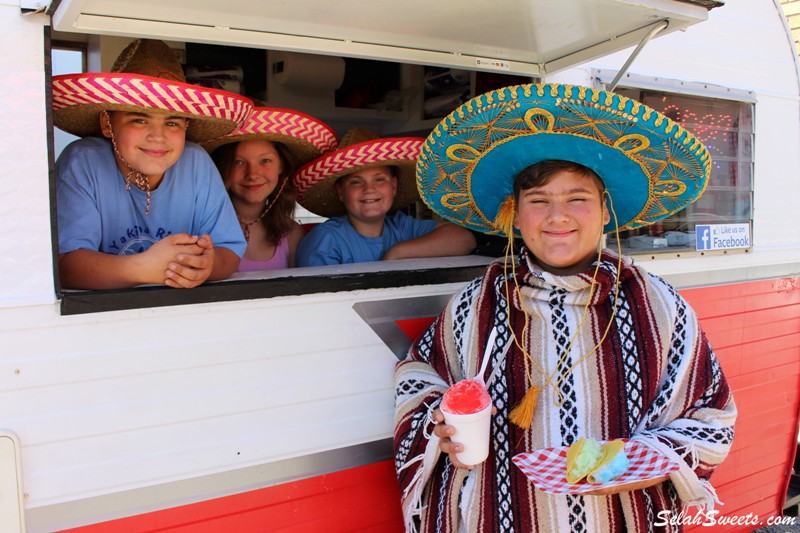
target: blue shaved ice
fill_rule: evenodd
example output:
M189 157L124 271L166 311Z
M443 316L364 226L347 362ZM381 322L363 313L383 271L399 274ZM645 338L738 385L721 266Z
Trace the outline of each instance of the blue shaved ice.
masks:
M618 477L626 471L629 465L629 460L626 454L621 450L608 462L600 467L589 475L587 479L590 483L594 483L601 484L606 483Z

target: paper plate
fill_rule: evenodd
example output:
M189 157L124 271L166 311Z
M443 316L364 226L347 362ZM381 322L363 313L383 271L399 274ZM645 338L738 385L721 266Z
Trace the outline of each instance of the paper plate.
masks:
M604 487L613 486L656 478L673 473L679 469L678 465L651 448L637 441L626 440L624 450L630 461L628 469L619 477L607 483L590 484L584 480L575 484L566 482L566 446L538 450L518 454L511 459L535 485L541 491L556 494L580 494Z

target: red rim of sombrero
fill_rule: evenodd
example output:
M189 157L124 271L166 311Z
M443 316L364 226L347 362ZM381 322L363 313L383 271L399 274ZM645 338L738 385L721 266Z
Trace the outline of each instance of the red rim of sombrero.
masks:
M269 107L256 107L244 125L225 136L203 143L203 147L211 153L220 146L231 143L258 140L283 143L293 155L298 166L306 164L315 158L336 148L338 140L334 131L325 123L313 117L294 110Z
M380 166L392 166L396 168L398 187L392 209L398 209L406 207L419 199L419 194L416 186L415 167L424 139L419 137L405 137L377 138L374 133L362 128L352 128L341 140L338 149L323 155L300 168L293 176L294 183L297 190L297 201L305 208L315 214L328 218L346 214L346 210L338 198L335 188L336 181L341 177L355 172L361 169Z
M120 54L110 72L59 75L53 77L53 119L56 127L78 136L102 136L98 114L105 110L139 111L161 113L190 118L186 138L191 141L202 142L226 135L245 121L252 111L253 103L246 97L225 91L202 87L186 83L182 68L167 45L161 41L139 39L134 41Z

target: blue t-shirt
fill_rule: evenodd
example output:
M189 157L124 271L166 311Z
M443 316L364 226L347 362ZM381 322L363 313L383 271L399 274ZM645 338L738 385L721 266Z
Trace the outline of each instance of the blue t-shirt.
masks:
M317 226L301 241L297 251L297 266L313 266L343 264L374 261L379 261L388 250L397 243L426 235L435 229L439 222L434 220L419 220L400 212L386 214L382 236L373 238L361 236L353 227L346 216L332 218Z
M87 249L115 255L129 255L143 252L159 240L171 234L186 233L193 235L209 234L215 246L225 247L242 257L246 248L246 242L219 173L206 151L194 143L187 142L183 153L176 163L168 169L158 188L151 192L151 206L149 215L145 216L147 194L131 184L130 190L126 190L125 179L116 164L110 142L103 138L91 137L75 141L66 148L56 163L56 180L59 250L61 254L80 249Z

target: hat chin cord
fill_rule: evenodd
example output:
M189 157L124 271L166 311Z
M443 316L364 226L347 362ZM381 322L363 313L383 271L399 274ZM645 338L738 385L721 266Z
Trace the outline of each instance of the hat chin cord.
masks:
M237 219L243 231L246 242L249 243L250 237L250 226L263 219L270 211L275 204L282 193L286 184L290 180L288 175L283 178L283 181L277 193L271 202L269 196L265 199L265 208L258 217L249 222L242 219L237 212Z
M105 109L103 112L109 132L113 150L117 158L130 170L125 176L126 191L130 191L131 182L139 189L146 193L146 208L145 215L149 216L151 201L151 188L149 178L143 175L140 171L136 169L125 160L118 149L108 113Z

